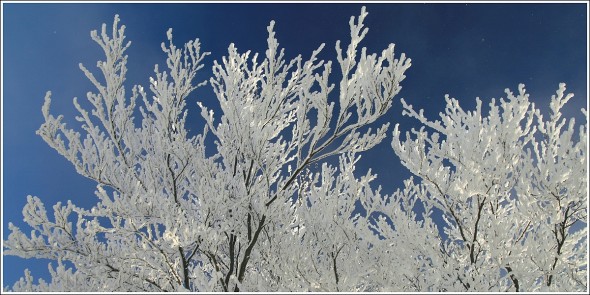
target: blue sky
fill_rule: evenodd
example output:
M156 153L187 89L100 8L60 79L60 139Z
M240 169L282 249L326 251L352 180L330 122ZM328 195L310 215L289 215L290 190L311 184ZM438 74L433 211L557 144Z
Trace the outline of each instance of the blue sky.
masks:
M96 60L103 58L99 47L90 38L89 32L104 23L110 26L115 14L119 14L130 41L127 85L140 84L146 87L155 63L164 64L164 57L159 44L166 39L167 28L173 28L175 43L180 45L197 37L201 40L203 50L213 52L206 60L200 80L207 78L213 61L226 54L229 43L233 42L241 52L248 50L263 53L266 48L266 26L274 19L277 37L288 58L301 54L307 56L322 43L327 43L320 58L335 61L334 43L339 39L347 45L349 36L348 19L359 14L362 3L324 4L315 3L215 4L194 3L172 4L3 4L2 117L3 152L2 199L3 240L8 237L7 224L11 221L28 233L21 214L27 195L38 195L48 208L59 201L71 200L82 207L90 207L97 200L94 194L95 184L76 173L73 166L47 145L35 132L42 123L41 109L45 92L50 89L53 93L52 114L64 114L67 123L75 124L72 97L84 98L87 91L94 90L78 68L80 62L95 71ZM543 3L497 4L458 3L454 4L385 3L366 4L369 14L365 23L370 30L363 44L371 52L380 52L390 43L396 43L396 54L403 52L412 59L412 66L407 72L400 96L417 109L423 108L427 117L435 120L444 108L444 94L460 99L462 105L472 109L478 96L485 102L503 96L506 87L516 91L518 83L525 83L532 100L541 105L546 114L549 99L561 82L567 83L568 91L577 94L566 109L565 116L582 119L579 109L587 105L587 6L581 3L573 4ZM370 166L377 175L385 193L393 192L409 174L401 165L390 147L391 135L390 131L383 143L364 154L357 171L363 175ZM11 285L22 275L25 268L31 269L34 275L47 276L47 261L29 260L9 256L3 257L2 286ZM202 101L210 107L217 104L209 87L188 98L190 126L202 131L203 122L195 101ZM397 98L391 110L380 122L400 123L402 131L416 126L416 121L402 116L401 104Z

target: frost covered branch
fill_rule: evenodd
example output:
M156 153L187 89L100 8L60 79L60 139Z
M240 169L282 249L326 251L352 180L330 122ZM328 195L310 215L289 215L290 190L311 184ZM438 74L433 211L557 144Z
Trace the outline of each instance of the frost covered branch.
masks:
M562 84L550 103L551 113L547 120L531 102L522 85L516 95L507 90L507 99L491 100L487 116L479 99L475 111L462 110L457 100L446 96L447 105L439 121L431 121L403 100L404 114L416 118L424 127L402 135L398 124L393 131L392 149L414 176L404 181L404 186L388 196L373 186L377 176L370 170L360 174L355 170L361 154L384 140L390 123L373 126L391 107L411 62L403 53L396 58L393 43L376 55L360 45L369 30L363 25L368 12L364 9L349 21L350 43L336 42L335 49L339 80L332 83L333 62L319 60L324 43L307 58L299 56L287 61L275 35L273 21L268 27L267 49L264 53L242 52L231 43L226 56L212 64L212 76L204 82L195 81L207 55L197 38L178 48L169 29L162 49L167 57L165 71L155 66L148 93L140 86L125 89L127 69L125 30L115 15L112 30L93 31L90 36L103 49L106 59L98 62L99 76L80 64L81 70L96 88L83 102L73 99L81 128L71 128L50 113L51 95L48 91L42 110L45 121L37 132L50 146L72 163L78 173L96 182L98 202L87 210L71 203L54 205L52 218L39 197L29 196L23 211L24 220L32 230L29 236L11 223L11 232L4 244L5 254L28 258L48 258L58 263L50 267L51 281L34 280L29 270L11 289L17 291L133 291L142 292L193 291L584 291L587 286L587 125L576 126L574 120L562 118L561 109L570 98ZM209 83L220 108L208 101L198 102L205 129L195 136L188 134L186 100L194 90ZM335 164L325 161L331 156Z
M440 121L431 121L404 102L405 113L435 131L428 133L425 128L407 133L403 141L398 126L394 129L392 147L404 165L422 181L409 185L424 192L418 199L428 208L440 210L445 221L443 228L448 241L441 243L442 250L436 256L445 263L436 267L446 279L438 282L428 279L431 284L426 290L461 290L461 284L465 291L566 291L585 290L587 240L587 124L581 125L576 137L574 118L570 119L566 129L566 120L561 118L561 108L574 94L564 95L566 85L562 83L550 102L551 116L546 121L530 99L521 83L517 96L506 89L507 99L491 100L487 117L483 113L481 100L477 99L476 111L466 111L460 107L457 100L446 97L447 105ZM443 268L449 263L458 267L454 269Z

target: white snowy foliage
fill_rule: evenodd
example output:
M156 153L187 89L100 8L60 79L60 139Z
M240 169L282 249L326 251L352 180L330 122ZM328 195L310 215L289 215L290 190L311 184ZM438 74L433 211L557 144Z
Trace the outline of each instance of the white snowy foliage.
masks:
M551 103L551 118L546 122L520 86L518 95L509 94L498 106L492 99L489 116L483 116L480 100L475 111L465 113L456 100L447 97L447 107L440 122L431 122L404 102L405 112L435 131L413 130L402 142L398 125L394 130L392 147L403 163L417 177L406 180L403 188L388 196L371 186L376 177L370 170L359 177L354 169L362 153L384 140L389 124L368 128L389 110L412 61L401 54L396 60L392 44L376 55L358 46L369 30L362 25L367 13L363 7L359 17L350 19L351 40L344 50L338 40L335 49L342 79L331 85L332 62L317 60L324 43L306 59L300 55L288 61L275 36L273 21L268 27L268 48L264 54L241 52L231 43L226 57L213 63L210 83L222 113L216 114L212 102L199 102L206 128L197 136L188 136L186 97L207 82L194 83L206 55L197 39L178 49L172 42L171 29L162 48L167 57L165 72L155 67L147 95L142 86L134 86L130 95L125 91L126 62L124 28L116 15L110 35L104 24L100 34L92 31L91 36L103 49L107 60L98 62L102 83L85 66L79 66L98 91L86 94L90 111L74 100L83 133L69 128L49 111L51 100L49 91L42 109L45 122L37 132L48 144L72 163L78 173L97 182L97 204L87 210L70 203L53 205L53 217L49 216L40 198L30 196L23 211L24 221L33 229L28 236L12 223L4 254L30 258L47 258L57 262L57 267L50 265L51 281L34 280L29 271L10 289L17 291L417 291L532 291L587 290L586 274L587 224L587 128L584 124L576 134L573 119L566 127L559 111L571 96L565 96L563 84ZM206 152L206 136L214 136L214 152ZM338 165L329 165L324 158L337 157Z
M464 111L456 100L446 97L447 105L440 121L430 121L403 101L405 114L415 118L434 131L429 134L424 127L406 134L406 139L402 140L398 126L394 129L392 147L404 165L420 179L420 183L405 183L411 190L420 192L417 197L429 212L434 209L443 213L445 239L440 238L419 261L428 261L438 273L435 279L421 270L414 272L412 281L421 286L418 290L435 291L445 290L482 291L576 291L587 290L587 170L587 124L581 125L577 135L573 118L565 128L566 120L561 118L561 108L574 94L564 96L565 86L562 82L550 104L552 116L546 121L530 99L521 83L517 96L506 89L507 99L500 99L499 105L492 98L487 117L483 113L481 100L477 99L476 111ZM415 231L432 231L425 226Z
M331 155L354 154L371 148L385 137L387 124L372 132L361 134L358 129L373 122L389 110L411 61L403 56L395 60L392 45L377 56L356 49L367 31L362 24L367 12L363 9L358 20L351 18L350 24L352 41L343 56L337 43L338 59L344 77L339 89L340 107L329 101L334 85L328 84L333 63L317 60L323 44L306 60L299 56L288 62L275 37L272 21L268 28L268 49L261 61L257 54L241 53L231 44L227 56L213 65L213 77L209 80L221 107L221 117L200 102L206 126L201 134L190 138L187 134L185 100L194 89L203 85L193 83L207 53L201 53L198 38L179 49L172 42L172 30L167 31L168 42L161 45L167 57L165 72L155 67L155 76L150 78L150 96L139 86L134 86L129 96L124 85L127 59L125 51L131 43L124 41L124 30L116 16L110 35L104 24L100 33L93 31L91 36L103 49L107 59L96 63L104 79L99 79L82 64L81 69L98 91L87 93L87 101L92 108L88 111L74 98L83 133L66 127L62 117L50 115L51 96L48 91L42 110L46 121L37 132L47 143L73 164L78 173L97 182L98 203L88 211L71 204L54 206L55 218L49 218L39 197L31 197L23 211L26 222L34 229L29 237L11 224L12 232L5 244L5 254L68 261L68 270L60 263L50 282L34 285L29 274L15 286L15 290L170 291L185 289L196 291L249 290L294 289L311 289L310 285L293 286L276 281L281 265L269 265L269 260L275 258L273 242L292 237L290 220L296 217L292 202L302 190L301 180L311 164ZM330 187L337 171L324 165L323 179L318 189ZM215 136L216 150L212 156L205 153L205 136ZM342 184L355 180L351 170ZM318 187L318 175L309 187ZM140 116L141 126L134 124L136 115ZM331 269L331 264L325 264L326 272ZM305 272L309 271L311 265L305 264Z

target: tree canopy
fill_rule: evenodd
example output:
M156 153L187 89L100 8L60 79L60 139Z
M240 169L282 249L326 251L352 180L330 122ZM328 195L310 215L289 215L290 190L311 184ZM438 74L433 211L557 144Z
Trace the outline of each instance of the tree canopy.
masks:
M213 62L211 79L200 83L196 76L209 52L202 52L199 38L177 48L170 29L162 48L167 57L165 71L156 66L147 91L136 84L128 93L125 83L127 68L125 30L116 15L111 30L104 26L90 35L105 53L105 60L99 61L100 77L80 64L81 69L97 90L87 93L88 110L74 98L80 128L71 128L50 113L51 95L48 91L42 110L45 121L37 132L50 146L72 163L78 173L96 182L98 202L88 210L71 203L54 205L51 218L40 198L30 195L22 215L32 230L29 236L13 225L3 253L28 258L47 258L58 262L51 270L51 281L35 281L29 271L11 289L15 291L495 291L587 291L587 124L576 125L574 118L562 118L561 109L572 96L562 83L550 101L550 116L544 117L520 84L516 94L507 89L505 98L490 101L487 113L478 98L476 110L464 110L456 99L445 97L447 104L439 120L432 121L401 99L405 115L415 118L424 127L402 134L398 123L389 134L389 123L373 126L389 111L412 60L395 52L393 43L376 55L359 46L369 30L364 26L365 8L349 22L351 40L347 44L335 43L337 62L317 60L323 44L309 56L287 60L275 36L273 21L268 27L268 48L265 53L241 52L231 43L223 60ZM390 196L373 185L376 176L370 171L354 171L360 155L391 135L392 149L405 167L414 175ZM188 135L186 98L197 88L210 84L222 110L217 114L205 103L199 103L205 128L197 136ZM209 136L214 140L214 153L206 152ZM337 165L325 161L336 157Z

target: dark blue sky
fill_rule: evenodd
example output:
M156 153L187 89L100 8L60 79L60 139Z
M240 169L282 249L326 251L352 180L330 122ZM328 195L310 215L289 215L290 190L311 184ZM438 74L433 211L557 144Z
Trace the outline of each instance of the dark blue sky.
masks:
M29 232L22 219L21 211L29 194L39 196L49 209L58 201L72 200L77 206L90 207L97 200L94 194L95 184L76 173L73 166L48 146L34 133L43 122L41 110L45 91L53 91L52 113L65 115L66 121L75 127L73 97L84 99L87 91L95 91L78 68L80 61L92 70L96 70L96 61L103 58L99 47L90 39L89 32L104 23L110 26L115 14L119 14L126 29L127 39L133 42L129 50L128 83L146 86L155 63L164 64L160 43L165 40L167 28L173 28L175 43L179 45L197 37L201 39L203 50L213 52L207 59L200 80L207 78L213 61L226 54L229 43L233 42L241 52L248 50L263 53L266 48L266 26L274 19L277 36L289 59L301 53L305 58L322 43L327 43L320 58L335 61L334 43L339 39L348 44L349 33L348 24L349 17L358 15L362 5L357 3L335 4L202 4L3 4L3 66L2 87L3 182L2 201L3 239L8 238L7 223L12 222ZM577 94L566 109L566 116L582 118L579 109L587 105L587 6L583 4L412 4L366 4L369 14L365 23L370 30L363 44L371 52L380 52L390 43L396 43L396 55L403 52L412 59L413 66L407 71L400 96L417 109L424 108L428 118L437 119L438 113L444 110L444 94L460 99L463 106L474 107L478 95L484 102L503 96L506 87L516 91L518 83L525 83L533 101L547 111L549 99L562 81L568 84L568 91ZM386 193L394 191L408 175L390 147L391 131L386 140L365 155L356 170L363 175L370 166L379 175L378 184L383 185ZM8 256L3 258L2 286L12 285L27 267L33 270L33 275L47 275L47 261L29 260ZM217 104L209 87L188 98L190 124L200 131L204 121L200 119L196 101L202 101L210 107ZM415 126L416 121L401 116L401 104L398 98L382 122L400 123L403 131Z

